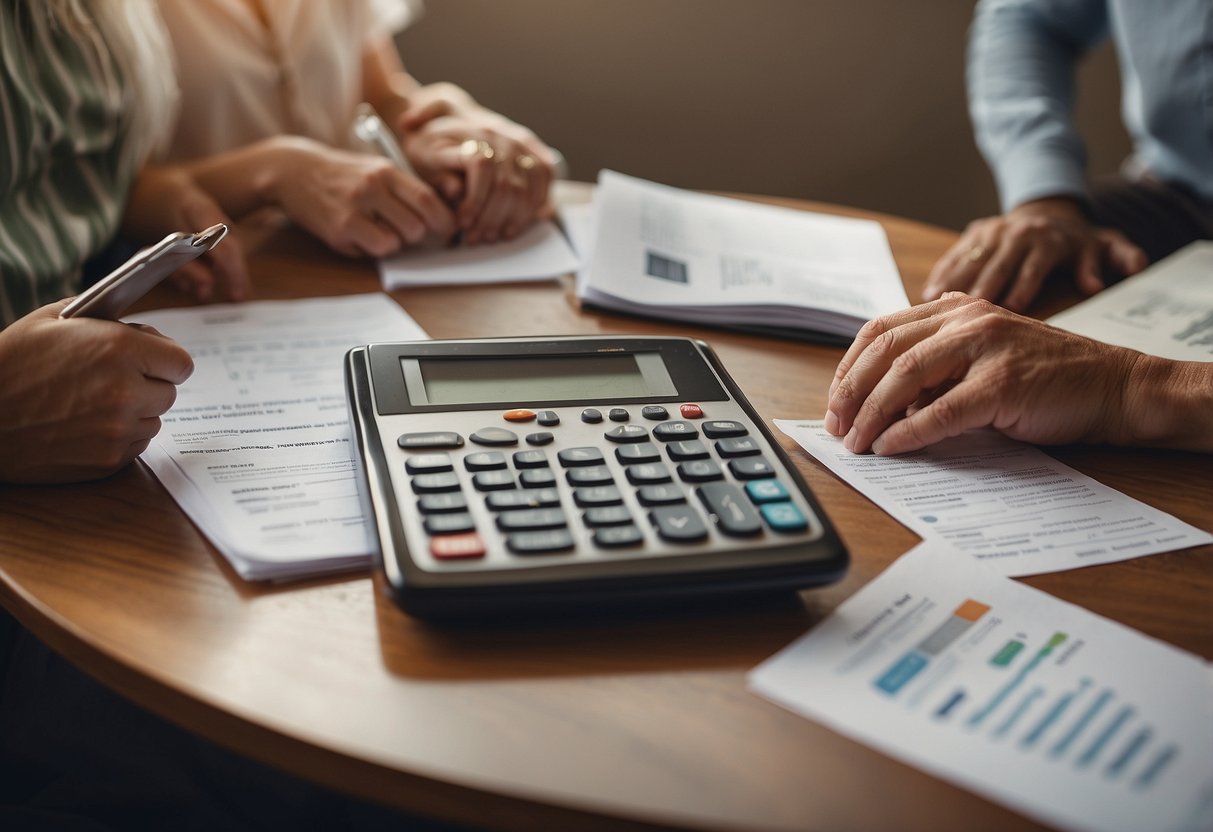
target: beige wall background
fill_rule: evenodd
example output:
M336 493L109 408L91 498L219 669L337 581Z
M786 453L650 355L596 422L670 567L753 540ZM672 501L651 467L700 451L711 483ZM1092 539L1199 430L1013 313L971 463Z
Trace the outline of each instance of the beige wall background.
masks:
M397 39L407 66L421 81L452 80L483 102L531 128L568 157L572 179L591 180L605 167L681 187L799 197L882 211L956 228L998 209L993 183L973 141L964 101L964 42L973 0L426 0L426 15ZM1092 173L1114 171L1129 147L1119 120L1119 88L1114 56L1106 46L1088 58L1080 73L1078 123L1088 141Z

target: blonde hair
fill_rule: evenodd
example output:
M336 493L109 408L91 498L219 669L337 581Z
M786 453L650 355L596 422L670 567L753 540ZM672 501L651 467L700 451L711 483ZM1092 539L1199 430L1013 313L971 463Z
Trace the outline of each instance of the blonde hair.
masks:
M48 23L63 27L92 46L99 54L111 56L121 74L123 107L129 114L126 136L126 160L137 167L151 155L162 152L171 138L179 94L175 76L170 42L153 0L36 0L26 5L47 15Z

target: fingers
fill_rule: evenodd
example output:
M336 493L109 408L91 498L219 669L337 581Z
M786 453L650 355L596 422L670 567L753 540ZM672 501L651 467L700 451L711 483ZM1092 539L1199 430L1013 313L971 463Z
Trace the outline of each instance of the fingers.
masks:
M227 300L235 302L242 301L251 294L251 280L243 247L240 241L234 234L229 232L225 239L202 258L210 268L222 296Z
M1119 275L1128 277L1141 271L1149 264L1148 257L1143 249L1132 242L1120 232L1109 230L1102 230L1098 235L1105 248L1105 256L1108 263Z
M457 211L457 219L459 226L468 235L467 242L478 242L469 234L475 226L487 204L494 184L495 168L492 158L487 156L482 152L473 155L461 150L465 175L465 193Z
M960 238L940 259L932 269L923 290L922 299L926 302L936 300L948 291L968 291L975 280L987 251L985 240L989 220L979 220L970 224Z
M126 325L130 333L136 338L135 347L135 360L138 370L147 378L167 382L169 387L183 383L192 375L194 368L193 362L188 352L176 342L163 335L153 328L144 324L132 323Z
M962 381L942 395L901 419L892 423L871 441L870 448L873 453L883 456L912 452L969 430L989 424L995 413L995 402L979 384Z
M435 99L404 111L397 119L397 133L403 133L418 129L433 120L443 116L449 115L452 109L449 103L443 99Z
M391 179L391 192L401 204L411 209L421 223L421 238L415 239L409 238L409 242L416 243L429 234L445 241L453 236L456 230L454 216L451 211L434 190L418 179L402 174Z
M1092 238L1084 243L1079 251L1075 268L1075 280L1080 290L1089 295L1094 294L1106 287L1101 273L1102 265L1102 247L1096 239Z

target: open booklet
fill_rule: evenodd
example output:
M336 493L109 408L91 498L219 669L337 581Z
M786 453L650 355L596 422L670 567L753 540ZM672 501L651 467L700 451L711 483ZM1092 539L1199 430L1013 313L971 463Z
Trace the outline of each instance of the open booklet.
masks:
M848 342L867 320L910 306L882 226L877 222L788 209L681 190L603 170L594 199L595 234L592 253L578 277L578 295L586 304L627 313L808 339Z

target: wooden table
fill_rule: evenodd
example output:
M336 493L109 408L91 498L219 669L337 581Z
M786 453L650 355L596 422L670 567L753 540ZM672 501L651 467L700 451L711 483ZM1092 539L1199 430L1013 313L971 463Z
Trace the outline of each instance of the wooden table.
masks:
M853 568L841 584L762 605L721 603L705 609L543 624L439 628L413 620L396 608L367 573L272 588L240 581L147 471L137 464L101 483L0 489L0 601L41 638L91 675L160 715L251 757L342 790L414 811L490 829L671 827L732 830L1038 828L1026 819L770 704L744 690L745 672L813 626L918 539L782 437L852 554ZM433 337L585 333L686 334L708 338L764 418L819 417L840 349L648 322L578 310L568 282L403 290L393 295ZM1028 579L1027 583L1213 660L1213 547L1207 547ZM1199 455L1067 446L1051 453L1094 478L1204 529L1213 530L1210 459ZM261 228L246 237L261 299L371 292L379 288L373 264L340 260L295 232ZM954 233L880 215L912 298ZM788 202L805 208L855 214L824 206ZM180 303L165 292L152 303Z

